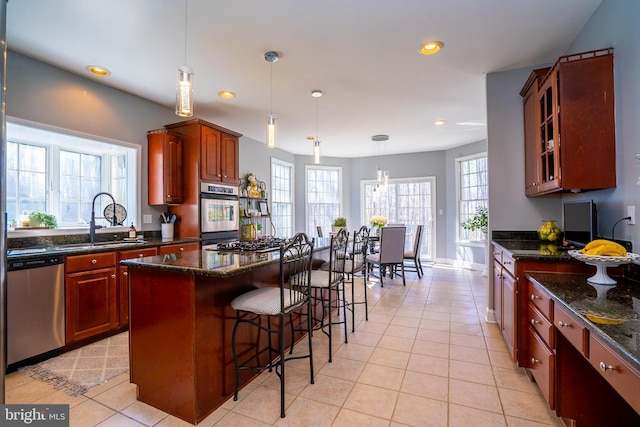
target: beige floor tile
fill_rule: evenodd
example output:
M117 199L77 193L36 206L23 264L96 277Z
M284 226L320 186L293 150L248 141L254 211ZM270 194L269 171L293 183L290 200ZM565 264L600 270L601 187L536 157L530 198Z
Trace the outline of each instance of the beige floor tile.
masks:
M96 425L96 427L143 427L148 426L153 424L143 424L133 419L119 413L115 413L115 414L103 421Z
M450 327L450 321L445 321L426 319L422 318L420 325L420 329L426 329L436 331L444 331L448 332Z
M414 339L416 335L418 328L414 327L405 326L390 324L384 334L390 336L394 336L403 338Z
M455 345L477 348L482 349L486 349L486 344L483 336L474 336L465 334L453 333L453 331L450 335L450 344Z
M497 388L492 386L454 379L450 379L449 386L449 402L461 405L498 413L502 413L502 408Z
M487 365L478 364L455 360L451 360L449 366L449 377L455 379L494 386L495 385L495 381L492 368Z
M417 328L419 326L420 322L421 315L421 311L415 310L414 312L417 316L410 316L411 311L403 312L400 315L400 309L393 318L390 323L392 325L404 326L413 327Z
M280 390L273 389L268 387L258 386L245 399L241 401L233 408L233 412L241 414L269 424L275 423L280 417L281 399ZM285 393L285 411L294 399L294 396Z
M448 406L446 402L426 398L409 394L400 393L396 404L396 408L393 415L393 421L406 425L419 427L440 426L446 427L448 418Z
M383 348L400 351L411 352L414 342L413 338L405 338L397 336L388 335L384 335L378 344L377 348Z
M357 382L360 383L372 385L398 391L402 383L405 372L405 370L386 366L369 363L364 368Z
M362 321L356 324L355 332L353 334L357 334L361 332L373 333L374 334L383 335L389 324L388 322L384 323L373 321L371 318L367 321ZM348 337L351 338L352 335Z
M33 380L26 371L15 371L10 373L5 376L5 391L7 391L33 381Z
M344 408L386 419L391 419L392 414L397 400L398 392L378 387L362 384L356 384L352 390L347 400L344 405Z
M156 424L163 419L167 417L166 413L158 409L139 401L137 401L121 410L120 412L125 415L145 425L152 426Z
M192 424L173 416L168 416L160 422L153 427L193 427L193 425Z
M401 392L444 401L448 400L449 379L444 377L408 371L404 377L401 388Z
M128 383L130 379L129 372L125 372L111 379L105 383L101 384L90 389L83 395L89 398L92 398L124 382Z
M411 351L413 353L432 356L444 358L448 358L450 350L448 344L429 341L415 340Z
M117 411L119 411L136 402L136 388L135 384L123 382L113 387L94 397L93 399L97 402Z
M479 336L483 336L483 332L482 327L478 324L474 324L456 323L452 322L450 326L450 331L454 333Z
M267 427L272 424L265 423L250 417L234 412L227 412L219 421L215 423L215 427Z
M334 353L335 355L343 358L362 361L366 362L369 358L375 349L375 347L358 344L349 342L347 345L343 345L339 350Z
M507 426L512 427L545 427L549 426L560 427L567 427L561 419L557 419L553 424L548 424L519 418L506 415Z
M381 348L377 347L374 351L372 355L369 360L369 363L372 363L389 367L404 369L406 368L410 353L406 352L399 351Z
M88 400L72 408L71 407L69 416L70 420L70 427L89 427L94 426L107 419L117 412L99 403L92 400Z
M490 361L492 366L496 367L500 367L508 369L510 368L512 369L516 367L516 365L513 361L510 353L498 351L488 350Z
M419 328L415 338L418 340L430 341L435 342L449 344L450 340L450 331L439 331L427 329Z
M5 390L5 402L10 404L31 403L45 399L56 391L53 385L51 384L35 380L24 382L9 389Z
M390 425L388 420L357 412L346 409L341 409L334 422L332 427L387 427Z
M52 393L48 394L37 400L33 401L34 404L67 404L70 408L78 405L83 402L88 398L82 395L78 396L72 396L68 394L63 390L57 390Z
M329 427L338 413L340 409L339 407L316 401L298 397L291 404L287 409L286 417L276 421L275 426L286 426L297 427L301 426L318 427Z
M343 379L354 381L357 379L365 364L364 362L336 357L334 357L332 363L328 363L320 370L320 374Z
M417 354L411 354L407 368L407 370L446 377L449 375L449 360L447 359L436 357Z
M449 404L449 427L502 427L507 425L503 414L485 411L478 409L453 404Z
M542 423L549 424L553 424L556 417L551 412L545 402L542 398L532 398L533 394L520 392L515 390L505 389L498 389L504 410L505 415L509 415L515 417Z
M493 370L498 388L510 389L535 394L539 393L536 383L531 381L527 376L522 368L506 368L494 367Z
M422 317L423 319L430 320L434 320L438 321L449 322L450 320L450 314L447 310L447 312L442 312L434 311L430 309L428 309L423 312Z
M285 389L287 394L298 395L311 381L309 369L303 370L295 369L285 365ZM279 391L280 389L280 377L273 371L261 385L275 389Z
M307 385L303 391L299 395L302 397L336 406L342 406L354 386L355 382L343 379L322 375L318 375L315 379L315 383Z
M466 347L454 345L451 345L449 349L449 357L453 360L457 360L487 365L491 365L490 364L488 353L485 349L481 349L470 347Z
M357 344L366 345L374 347L377 345L382 336L383 335L360 331L356 331L356 333L351 334L349 337L349 344L353 343ZM315 350L315 345L314 348L314 355L317 354Z

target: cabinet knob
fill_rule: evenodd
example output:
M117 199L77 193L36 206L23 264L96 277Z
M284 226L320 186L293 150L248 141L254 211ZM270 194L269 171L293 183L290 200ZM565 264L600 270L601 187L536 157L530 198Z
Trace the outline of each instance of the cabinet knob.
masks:
M511 263L511 261L504 261L504 265L510 265Z
M565 323L561 321L558 321L558 325L561 327L566 327L571 325L569 323Z
M493 255L496 256L500 254L500 252L494 252Z
M115 279L116 277L115 273L114 275L113 273L111 276L112 279Z
M533 356L531 359L531 363L532 365L538 363L540 363L540 360L536 359Z
M615 369L612 365L608 365L601 361L599 364L599 367L602 372L606 372L608 370L614 371Z
M92 259L91 262L92 264L96 264L97 262L97 260L96 259Z
M540 321L538 321L532 318L530 321L531 325L534 325L540 323Z
M537 182L533 182L532 185L532 186L536 186L539 184Z
M144 254L140 253L138 256L141 258L144 257Z
M184 247L180 247L179 250L180 251L184 251Z
M220 178L221 176L221 174L216 175Z
M531 301L535 301L536 299L540 299L540 297L536 295L532 294L531 293L530 299Z
M128 272L126 270L124 273L123 271L123 276L128 276Z

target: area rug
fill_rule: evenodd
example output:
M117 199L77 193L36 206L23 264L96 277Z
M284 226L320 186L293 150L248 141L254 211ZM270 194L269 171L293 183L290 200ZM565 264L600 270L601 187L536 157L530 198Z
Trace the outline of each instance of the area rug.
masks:
M53 384L56 390L63 389L69 394L73 396L81 395L92 387L103 383L129 369L129 352L128 331L60 355L35 365L30 366L20 369L25 371L33 378Z

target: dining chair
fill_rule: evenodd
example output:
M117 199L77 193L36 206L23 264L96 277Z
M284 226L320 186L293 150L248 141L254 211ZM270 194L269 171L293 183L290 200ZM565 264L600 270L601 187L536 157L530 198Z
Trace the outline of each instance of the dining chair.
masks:
M345 289L344 284L345 264L347 257L347 247L349 236L344 228L337 233L331 236L328 268L314 270L311 276L310 295L314 309L318 310L315 302L321 303L320 316L314 316L314 330L321 330L329 339L329 354L328 361L332 363L332 332L334 324L344 323L345 344L348 342L347 331L347 323ZM334 321L331 314L337 310L338 320ZM340 309L342 305L343 321L340 321Z
M423 225L417 225L415 234L413 240L413 246L411 250L405 250L404 255L404 259L405 271L415 271L420 279L424 273L422 267L420 259L420 250L422 237L422 233Z
M406 286L404 263L404 248L406 227L384 227L381 231L379 249L378 253L367 255L366 260L367 264L373 266L378 265L381 287L384 286L383 280L384 274L384 270L388 268L391 273L391 279L395 271L395 267L399 266L402 273L403 285Z
M240 380L240 370L274 370L280 379L281 405L281 417L285 418L285 362L295 359L309 358L310 384L314 383L312 340L312 325L310 289L312 261L314 242L304 233L297 233L291 241L281 247L279 259L280 266L279 279L279 286L263 287L242 294L231 300L231 305L236 311L236 320L232 334L232 351L235 370L235 387L233 400L237 402ZM306 319L306 332L308 336L308 353L286 357L285 352L285 321L287 317L292 321L291 314L303 309L303 315ZM260 337L260 330L267 333L267 347L259 349L240 363L236 338L241 324L247 324L259 329L256 336ZM272 335L277 334L277 348L273 345ZM265 352L269 356L265 365L263 361ZM274 320L277 325L271 326ZM262 321L266 317L266 324ZM292 335L292 345L294 340Z
M320 237L324 237L323 234L322 226L318 226L316 227L317 231L317 236Z
M351 299L347 306L352 315L352 332L355 332L355 305L364 304L365 308L365 318L368 322L368 311L366 269L366 258L369 246L369 228L363 225L359 230L354 231L351 246L345 266L345 276L350 279L351 289ZM356 274L361 274L364 278L363 283L364 299L360 301L355 301L355 278Z

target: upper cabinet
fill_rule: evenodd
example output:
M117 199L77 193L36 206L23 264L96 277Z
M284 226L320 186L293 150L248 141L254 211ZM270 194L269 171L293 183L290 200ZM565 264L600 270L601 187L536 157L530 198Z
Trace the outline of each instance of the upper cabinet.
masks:
M201 178L203 181L214 182L220 182L235 185L239 183L238 162L239 164L238 153L239 139L236 135L223 132L216 129L204 126L202 130L200 166Z
M534 70L520 92L523 97L525 156L525 195L537 196L559 192L575 192L616 187L616 161L615 136L613 58L612 48L561 56L553 67Z
M147 136L148 140L148 201L149 205L154 205L177 204L182 203L182 142L178 134L162 129L148 132Z

